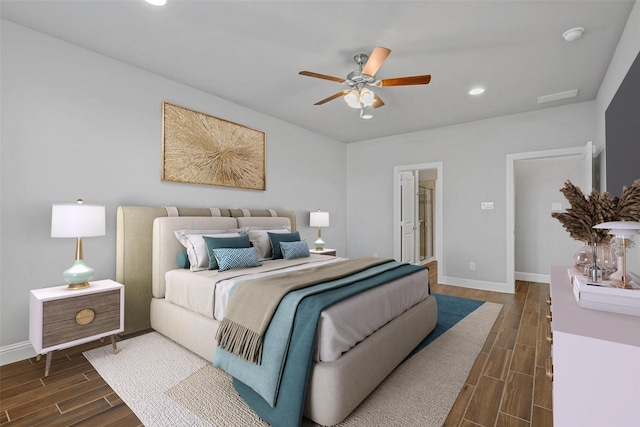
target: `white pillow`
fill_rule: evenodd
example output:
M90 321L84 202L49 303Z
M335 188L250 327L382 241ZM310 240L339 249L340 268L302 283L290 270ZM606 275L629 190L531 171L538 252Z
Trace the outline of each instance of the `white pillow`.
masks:
M196 271L207 270L209 267L209 259L208 250L205 242L202 236L217 237L239 237L240 234L237 229L232 229L228 230L178 230L174 231L175 236L186 249L190 264L190 271Z
M280 227L266 228L262 227L258 228L248 227L244 227L239 231L243 234L248 234L251 244L257 249L257 255L259 260L272 259L272 252L271 243L267 232L276 233L289 233L290 229L287 227Z

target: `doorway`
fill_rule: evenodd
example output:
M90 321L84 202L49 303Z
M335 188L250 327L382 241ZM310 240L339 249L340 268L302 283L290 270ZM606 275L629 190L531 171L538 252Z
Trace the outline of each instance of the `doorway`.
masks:
M435 186L436 180L432 179L423 179L419 174L418 188L418 221L419 261L423 263L435 258L435 237L434 228L435 214ZM421 171L418 173L425 172L432 172L431 169L426 171Z
M581 156L583 164L582 169L583 180L578 184L583 190L583 192L589 193L592 187L593 149L593 145L591 140L582 147L513 154L507 155L507 175L506 230L507 239L506 244L507 249L506 254L507 258L506 263L506 278L507 292L511 293L515 293L515 254L516 246L515 242L516 224L516 199L515 195L516 183L516 165L518 161L524 160L560 158L574 156ZM558 261L562 264L562 259Z
M417 264L426 264L434 260L438 261L438 275L444 270L443 249L443 163L434 163L400 166L394 168L394 259Z

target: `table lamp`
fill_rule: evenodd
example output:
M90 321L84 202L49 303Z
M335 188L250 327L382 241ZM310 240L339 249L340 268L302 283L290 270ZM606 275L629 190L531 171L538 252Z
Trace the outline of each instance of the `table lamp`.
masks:
M323 250L325 243L321 237L321 227L329 227L329 213L318 210L319 211L314 212L310 212L310 227L318 227L318 232L317 239L314 243L316 250Z
M610 234L621 240L623 252L622 259L622 266L618 266L622 270L621 283L613 283L612 286L627 289L631 289L631 280L626 271L626 254L627 240L633 238L633 236L640 234L639 230L640 228L640 222L632 221L614 221L598 224L592 228L605 229L610 229L609 234Z
M82 289L89 286L89 280L94 276L94 269L88 266L84 263L83 256L82 237L105 236L105 206L91 205L84 204L82 199L78 199L76 203L70 204L54 204L52 208L51 237L56 238L76 238L76 252L74 264L62 274L65 280L69 285L69 289Z

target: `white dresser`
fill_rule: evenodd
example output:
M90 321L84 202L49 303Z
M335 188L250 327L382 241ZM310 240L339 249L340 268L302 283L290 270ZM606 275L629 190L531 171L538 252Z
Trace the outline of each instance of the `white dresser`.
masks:
M562 266L552 266L550 273L552 349L553 381L553 417L555 427L593 426L640 427L640 316L627 315L581 308L576 303L567 269Z

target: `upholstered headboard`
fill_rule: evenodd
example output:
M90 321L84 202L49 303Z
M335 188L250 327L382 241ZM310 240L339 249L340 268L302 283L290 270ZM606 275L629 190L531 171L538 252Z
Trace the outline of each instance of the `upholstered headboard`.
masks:
M172 216L221 217L245 218L250 217L285 217L289 219L292 231L296 229L296 219L294 211L286 210L262 210L202 208L149 207L127 206L119 206L117 212L116 271L116 281L125 285L125 327L124 334L132 333L150 328L150 304L152 296L152 252L153 222L155 218Z

